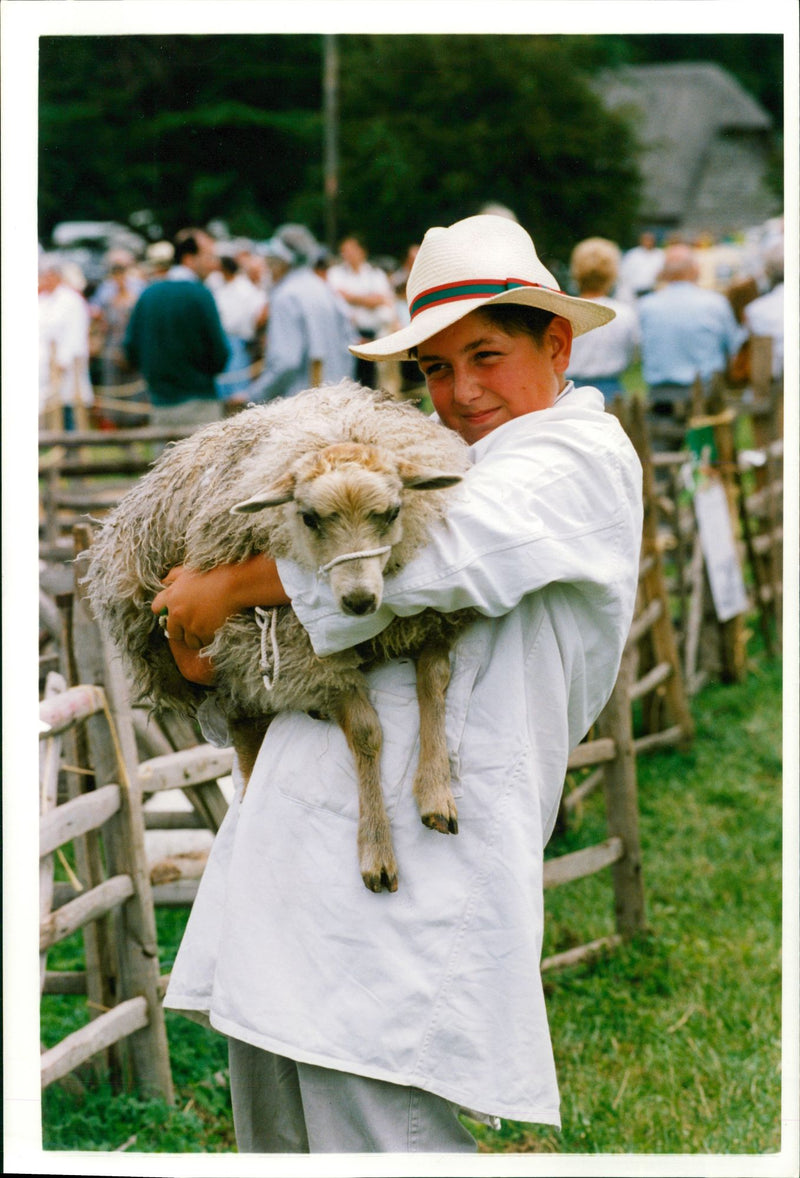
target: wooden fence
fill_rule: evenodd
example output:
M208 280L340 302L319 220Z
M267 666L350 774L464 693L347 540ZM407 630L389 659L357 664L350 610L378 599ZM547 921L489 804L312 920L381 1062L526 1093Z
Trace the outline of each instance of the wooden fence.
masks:
M718 378L707 393L696 386L692 408L674 450L657 452L644 459L646 520L650 518L653 540L662 553L666 585L686 692L693 695L707 680L738 681L746 674L748 615L756 620L767 653L776 653L780 646L782 594L783 489L782 386L771 380L765 390L731 390ZM748 600L746 608L727 620L718 620L707 570L695 501L698 470L706 484L716 481L725 491L734 542ZM641 455L647 443L634 424L630 433ZM698 458L698 438L707 440L707 453Z
M592 770L586 781L603 781L607 838L603 842L563 855L546 859L544 866L544 887L550 889L610 869L616 931L542 960L542 970L547 971L576 964L616 945L645 928L646 920L640 839L635 747L630 706L633 662L630 649L624 657L613 693L596 726L596 730L571 753L567 771Z
M47 561L70 560L73 552L72 533L74 526L92 517L100 517L117 504L122 496L150 467L164 445L194 432L191 427L184 430L147 427L109 432L94 430L68 431L42 431L39 436L40 556Z
M42 1087L46 1087L91 1060L100 1060L117 1086L136 1087L140 1092L172 1101L173 1091L163 1011L160 1000L158 954L153 904L143 846L143 825L139 793L128 777L107 698L101 687L89 683L67 689L63 679L51 676L45 698L41 703L40 810L40 970L42 993L86 994L89 1022L41 1054ZM86 967L84 971L47 971L48 950L79 930L83 930ZM73 881L68 898L54 884L54 857L59 855ZM75 850L74 870L60 850L70 843ZM62 781L69 799L59 803L59 786Z

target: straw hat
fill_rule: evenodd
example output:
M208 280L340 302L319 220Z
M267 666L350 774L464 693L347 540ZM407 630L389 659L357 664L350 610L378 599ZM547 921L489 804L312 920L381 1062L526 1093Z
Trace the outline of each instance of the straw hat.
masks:
M350 347L352 354L368 359L407 359L410 350L474 310L489 304L515 303L544 309L569 320L576 336L602 325L614 317L614 311L594 301L570 296L559 290L556 280L539 260L531 237L519 224L498 215L478 215L459 221L447 228L433 227L426 233L409 276L406 292L411 320L408 326L372 342Z

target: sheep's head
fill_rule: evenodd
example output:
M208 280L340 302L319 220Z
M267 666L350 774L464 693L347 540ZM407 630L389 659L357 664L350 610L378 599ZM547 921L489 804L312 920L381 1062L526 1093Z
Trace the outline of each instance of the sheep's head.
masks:
M403 494L407 491L442 489L460 482L462 473L424 470L377 447L350 442L333 444L319 451L302 456L266 490L232 507L234 512L253 512L291 503L295 509L292 516L298 561L328 574L337 603L345 613L361 615L375 612L382 602L383 573L393 548L402 537Z

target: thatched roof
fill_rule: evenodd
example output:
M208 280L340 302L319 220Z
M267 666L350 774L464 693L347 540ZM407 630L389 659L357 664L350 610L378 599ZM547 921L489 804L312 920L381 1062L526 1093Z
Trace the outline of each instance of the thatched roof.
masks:
M643 149L640 163L644 178L643 216L654 223L681 225L693 208L719 141L744 137L751 149L744 155L744 167L763 173L763 150L759 145L753 153L753 141L764 141L772 125L769 114L727 71L710 62L628 67L603 73L596 83L607 107L628 115Z

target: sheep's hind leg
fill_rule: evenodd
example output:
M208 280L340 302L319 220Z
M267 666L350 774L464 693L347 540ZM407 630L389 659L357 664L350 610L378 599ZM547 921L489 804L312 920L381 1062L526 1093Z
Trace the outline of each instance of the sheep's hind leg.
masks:
M386 812L380 778L380 755L382 743L382 732L379 719L364 689L356 687L345 691L338 702L335 717L343 732L356 763L359 794L358 852L360 871L366 887L376 893L386 888L390 892L396 892L398 885L398 872L393 850L390 826Z
M413 790L423 824L442 833L458 834L457 810L450 785L450 768L446 742L445 717L446 690L450 679L449 649L444 645L436 643L425 648L416 661L417 689L420 717L420 755Z
M263 740L272 717L266 716L256 719L229 721L229 728L232 742L244 783L242 794L243 798Z

